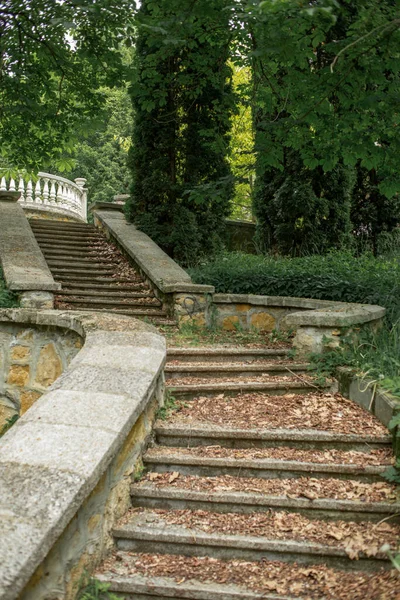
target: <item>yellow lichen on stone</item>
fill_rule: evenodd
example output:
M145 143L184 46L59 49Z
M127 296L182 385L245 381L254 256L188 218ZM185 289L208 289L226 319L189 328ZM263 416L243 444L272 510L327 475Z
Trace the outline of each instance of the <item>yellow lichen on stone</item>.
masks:
M239 325L240 321L239 317L237 316L231 316L224 318L224 319L222 323L222 329L227 330L231 331L236 329L237 325Z
M116 459L114 468L116 473L122 467L132 452L136 444L141 441L145 439L147 432L146 430L144 417L145 416L141 415L132 429L127 438L121 450Z
M206 321L205 317L203 313L197 313L199 314L189 315L184 315L179 318L180 323L190 323L195 325L199 327L203 327L206 325Z
M21 415L25 413L36 401L41 395L40 393L33 391L22 391L20 397L20 402L21 406L20 411Z
M28 330L24 330L20 332L17 334L17 338L26 342L30 342L33 341L34 335L33 331L29 329Z
M238 312L246 312L250 310L251 309L251 305L249 304L236 304L235 306L235 310Z
M53 343L49 343L42 348L37 365L35 380L36 380L37 384L45 388L49 387L62 373L62 363Z
M18 365L12 365L9 370L7 381L8 384L12 385L16 385L20 387L25 387L29 381L30 373L30 369L29 365L24 366Z
M261 313L256 313L251 316L250 323L252 327L260 331L272 331L275 327L276 322L274 317L268 313L264 312L259 312Z
M19 345L12 348L11 353L11 359L14 361L19 361L26 360L29 358L30 354L30 349L29 347L21 346Z

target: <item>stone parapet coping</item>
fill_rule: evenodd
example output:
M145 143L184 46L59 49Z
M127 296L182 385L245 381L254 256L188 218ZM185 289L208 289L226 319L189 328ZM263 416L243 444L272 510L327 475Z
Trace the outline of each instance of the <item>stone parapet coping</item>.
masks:
M32 231L28 221L20 204L8 201L2 201L0 196L0 259L7 287L13 291L44 291L49 292L61 289L61 284L54 281L53 277Z
M106 230L128 254L143 273L162 293L183 292L201 293L214 292L214 286L199 286L193 283L188 273L171 258L148 236L136 228L133 224L129 224L122 213L114 209L106 209L94 210L94 216Z
M286 325L291 326L336 327L344 327L364 323L381 319L385 314L385 308L375 305L336 302L316 299L278 296L269 296L246 294L213 294L213 304L247 304L256 306L298 308L301 312L289 314L285 318Z
M165 341L152 326L129 317L85 312L39 311L20 309L2 309L0 313L0 322L59 327L74 331L84 337L84 345L65 371L39 400L17 422L0 441L0 600L12 600L16 598L94 488L124 444L129 433L152 398L161 378L166 355Z

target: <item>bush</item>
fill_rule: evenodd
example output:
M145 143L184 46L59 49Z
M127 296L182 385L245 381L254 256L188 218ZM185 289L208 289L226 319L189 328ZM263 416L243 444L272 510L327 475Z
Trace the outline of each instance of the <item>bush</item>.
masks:
M245 293L282 296L305 297L337 301L376 304L386 307L389 323L393 325L400 317L400 263L399 258L385 259L377 259L368 254L355 258L350 253L334 252L324 256L317 255L298 258L276 258L268 256L257 256L240 253L231 253L220 256L209 262L189 271L195 283L214 285L218 293Z
M17 307L18 303L16 295L11 292L7 290L1 269L0 270L0 308Z

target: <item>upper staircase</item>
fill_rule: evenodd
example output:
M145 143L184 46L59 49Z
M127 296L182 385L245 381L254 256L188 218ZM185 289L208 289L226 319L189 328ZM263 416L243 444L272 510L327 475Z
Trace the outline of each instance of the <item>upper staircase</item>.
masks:
M71 310L87 310L105 312L114 312L140 318L145 318L158 325L171 323L165 310L149 286L116 247L108 242L104 234L91 224L39 219L31 219L30 224L39 245L55 280L62 284L62 289L56 298L56 308Z

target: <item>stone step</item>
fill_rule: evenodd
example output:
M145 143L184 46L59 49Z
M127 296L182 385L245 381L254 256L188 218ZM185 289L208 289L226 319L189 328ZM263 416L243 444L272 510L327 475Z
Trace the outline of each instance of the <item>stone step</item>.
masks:
M47 264L51 267L62 268L71 266L72 269L106 270L113 272L115 271L115 267L110 261L102 263L103 262L96 262L91 260L85 261L84 259L79 261L64 261L60 259L56 260L46 260Z
M364 542L365 549L371 546L366 531L374 538L374 545L379 549L387 540L388 533L384 531L377 534L374 531L375 525L367 522L360 523L344 522L331 523L312 520L290 513L273 513L267 516L260 513L251 516L251 520L236 513L205 513L201 511L158 511L143 508L140 512L134 511L113 529L113 533L118 550L123 551L170 554L189 556L207 556L219 559L236 559L254 561L276 560L301 564L324 564L331 567L358 571L362 570L371 571L392 567L388 555L378 551L371 556L362 551L356 552L357 560L351 560L345 548L350 546L355 537ZM399 526L390 526L391 542L395 544L397 536L400 532ZM343 535L343 541L335 540L334 535ZM293 534L290 529L290 525L298 527Z
M53 249L44 248L42 245L41 248L42 252L46 258L53 259L60 259L67 260L79 258L90 259L96 258L100 253L96 250L70 250L51 248Z
M63 235L79 236L80 235L101 235L98 229L89 226L85 227L58 227L53 227L33 226L31 223L31 228L34 233L40 235L57 235L60 233Z
M231 347L207 347L186 348L170 347L167 351L167 355L168 359L180 361L187 363L192 362L209 362L214 363L227 361L232 364L234 361L243 362L248 361L250 362L272 358L286 357L290 349L282 348L263 348Z
M115 298L117 301L122 298L124 299L137 298L147 298L154 297L150 288L142 292L136 292L132 291L132 288L120 288L116 287L112 290L109 291L100 289L82 289L82 287L78 287L75 289L62 289L62 291L57 294L65 298L66 303L71 301L70 296L74 297L88 299L86 298L110 299Z
M261 561L224 560L205 557L200 558L180 555L166 555L118 551L112 556L105 560L101 568L94 574L97 579L110 584L109 592L116 594L125 600L294 600L373 600L395 598L398 585L398 577L394 571L385 571L378 573L347 571L316 565L312 567L267 560Z
M86 229L96 229L96 227L89 223L74 222L57 220L51 220L51 221L44 219L30 219L30 223L31 227L46 227L44 228L51 227L67 228Z
M63 254L50 254L46 252L43 252L44 255L48 264L52 263L59 264L67 264L73 266L77 264L84 264L88 265L92 264L105 265L112 265L113 263L112 259L108 258L104 258L98 254L86 255L78 254L75 256L70 256Z
M52 274L57 275L82 275L86 274L88 280L92 280L96 277L100 277L106 275L110 275L114 272L112 268L103 268L96 267L92 268L86 265L81 268L75 267L71 268L65 267L66 268L52 266L51 270Z
M113 298L93 298L89 296L88 298L79 298L63 297L63 293L57 296L57 302L64 302L78 308L89 308L93 307L102 308L113 307L128 308L132 307L153 308L157 308L162 306L161 302L147 295L143 295L142 297L147 298L147 301L141 301L140 298L131 298L126 300L122 300L115 297Z
M227 377L236 379L264 373L275 374L281 373L285 375L291 372L302 373L307 373L308 369L308 363L277 363L269 362L261 363L259 360L257 364L254 363L250 365L241 363L231 364L223 363L225 364L198 364L194 363L188 364L175 364L167 363L165 370L166 379L171 382L175 379L180 379L184 377L200 377L204 379L216 380Z
M276 381L266 381L262 382L256 381L241 381L239 382L231 381L203 383L181 384L170 382L167 389L175 398L191 400L197 397L212 397L222 393L226 396L234 396L245 393L254 392L261 392L269 395L302 394L313 391L315 386L295 379L282 382Z
M126 285L115 283L114 282L122 281L126 284L131 280L127 279L122 280L113 278L97 278L93 280L89 278L71 278L71 280L66 279L61 281L62 285L63 293L65 293L68 287L68 293L75 294L75 290L81 290L86 293L91 290L94 292L114 294L115 293L131 292L134 290L144 290L142 291L151 293L151 289L144 283L133 283L130 285Z
M112 314L113 313L126 315L136 317L134 316L143 317L161 317L165 318L168 322L176 324L176 322L169 319L167 313L163 310L156 308L148 308L142 310L138 308L116 309L110 307L105 309L95 308L90 308L90 312L99 312ZM82 312L83 308L81 310L74 306L74 309L70 309L71 311Z
M45 242L37 240L39 245L42 250L55 250L53 249L62 250L73 250L87 252L91 251L95 252L99 249L103 248L103 244L99 243L94 243L82 241L83 242L71 242L64 240L61 242Z
M360 452L370 449L391 448L393 438L389 435L368 435L346 434L327 431L304 429L264 428L241 428L217 426L196 422L188 423L176 421L170 424L158 420L154 430L158 444L170 447L199 447L217 445L226 448L240 449L257 448L273 448L290 447L295 449L312 450L350 450Z
M111 285L113 286L119 284L131 284L132 286L143 285L148 285L141 282L139 277L137 277L136 282L133 278L119 277L114 277L110 275L98 276L84 276L80 271L77 275L65 273L55 277L56 280L66 284L68 283L79 286L88 284L93 285L101 284L107 287Z
M360 480L366 482L382 481L382 474L390 465L357 465L349 463L327 463L302 460L302 453L292 448L287 449L292 456L292 460L282 460L271 458L239 458L234 454L222 457L214 456L205 456L192 450L178 447L166 448L158 447L149 449L143 457L144 466L149 470L160 473L175 471L184 475L209 476L213 477L223 475L238 477L252 478L256 477L268 479L276 478L283 479L304 477L305 473L317 478L332 477L330 478Z
M400 502L395 502L395 487L385 483L366 483L350 480L343 481L331 478L319 479L308 477L297 479L268 479L220 476L216 478L181 475L176 472L168 473L151 473L138 483L133 484L131 488L132 507L141 507L179 510L186 509L213 512L232 512L249 514L273 510L294 512L311 519L354 521L379 521L389 516L392 523L400 523ZM350 500L345 496L357 496ZM370 498L380 498L373 502Z
M35 236L38 241L43 242L75 242L82 243L83 241L88 243L95 242L104 241L104 237L99 234L85 234L85 233L73 235L61 232L50 233L35 232Z

